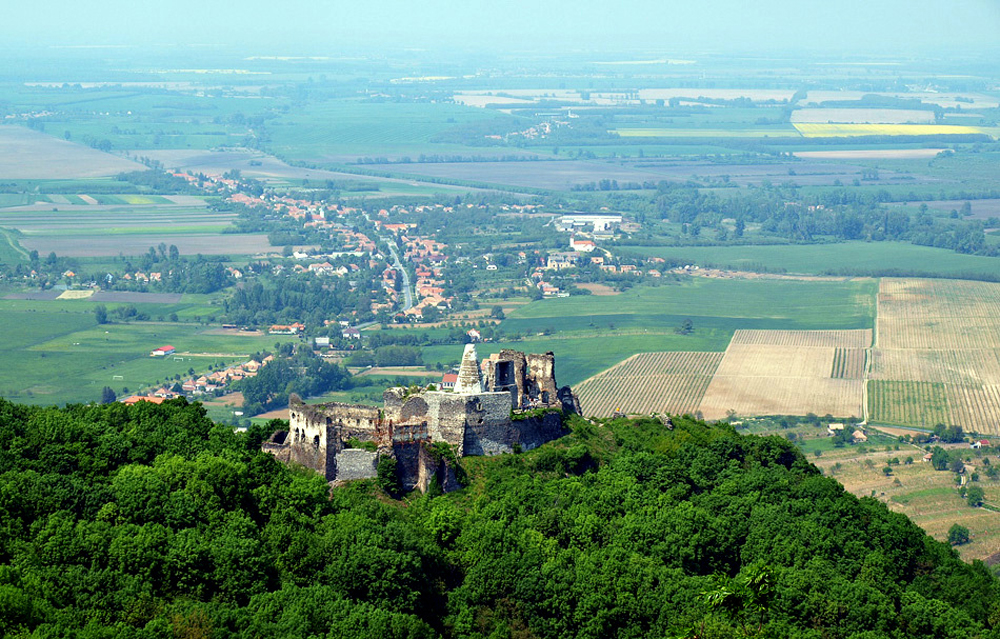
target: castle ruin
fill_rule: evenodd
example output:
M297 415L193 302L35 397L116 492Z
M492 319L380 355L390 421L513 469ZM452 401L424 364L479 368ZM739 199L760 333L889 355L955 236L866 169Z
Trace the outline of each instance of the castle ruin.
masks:
M465 348L454 391L418 390L396 387L384 391L383 408L335 403L308 405L293 394L290 399L289 431L276 433L261 447L286 463L295 462L316 470L332 482L376 477L379 461L384 458L396 459L396 470L404 490L426 490L435 477L445 491L458 488L453 466L437 444L445 443L455 457L509 453L516 449L528 450L564 435L561 413L580 413L579 402L569 387L556 387L554 354L531 354L505 349L479 363L475 348L471 343ZM525 411L537 409L559 409L525 415Z

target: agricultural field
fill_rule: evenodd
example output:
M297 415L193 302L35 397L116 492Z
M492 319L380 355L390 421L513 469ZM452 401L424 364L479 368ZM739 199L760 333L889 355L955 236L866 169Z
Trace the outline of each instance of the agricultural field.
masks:
M863 382L862 375L848 379L850 373L863 373L863 349L860 371L856 365L850 370L844 359L857 361L857 355L850 357L850 353L858 351L870 342L870 330L854 331L822 331L800 335L798 331L769 331L737 332L718 368L700 405L701 412L709 419L721 419L732 411L739 415L804 415L808 413L829 414L841 417L862 415ZM836 373L842 373L839 378L832 377Z
M461 152L468 155L470 148L457 145L434 144L436 135L461 124L498 117L493 111L456 104L410 103L381 102L354 100L333 100L304 105L268 124L272 140L270 147L278 157L314 161L330 160L333 156L356 154L370 157L410 155L415 158L422 154Z
M675 414L692 414L696 411L718 365L722 359L723 353L699 352L640 353L611 368L577 385L574 389L580 399L584 414L589 416L608 417L618 411L634 414L664 413Z
M700 266L749 271L760 270L812 275L833 274L859 274L886 272L907 273L955 277L982 275L995 276L1000 270L1000 258L962 254L946 249L920 246L901 242L879 242L850 241L826 244L761 245L704 247L670 247L622 246L623 250L637 255L675 260Z
M866 329L873 324L875 280L842 281L732 280L693 278L684 284L656 286L637 286L614 296L593 295L541 300L511 309L501 326L507 334L521 334L524 338L504 343L480 345L480 352L493 352L501 347L536 352L554 351L557 358L559 383L574 385L636 354L647 352L723 352L736 331L744 329L808 330L813 329ZM424 348L424 363L457 362L461 355L461 345ZM690 335L678 334L677 327L690 318L694 329ZM825 374L829 374L833 364L832 355Z
M934 158L944 150L940 148L887 148L883 149L845 149L814 151L797 151L792 154L802 159L825 160L849 160L853 161L899 159L921 159Z
M876 344L873 354L869 400L869 414L872 421L932 427L935 423L956 424L969 431L993 434L1000 432L1000 284L980 282L906 279L883 279L880 286Z
M882 437L876 431L868 430L868 444L836 448L829 445L830 439L823 434L800 432L797 442L809 455L810 460L828 476L835 478L850 492L858 496L873 496L894 511L905 514L938 540L945 541L951 524L958 523L970 529L971 542L955 548L965 560L995 560L996 553L1000 552L1000 525L995 510L982 508L971 508L961 497L952 472L935 470L932 465L921 461L926 451L921 447ZM986 478L981 471L984 462L979 451L968 450L967 445L961 445L971 456L971 462L966 462L966 476L978 468L980 477L978 484L984 489L988 506L1000 503L1000 482ZM997 463L997 457L987 454L993 464ZM886 474L882 469L891 466L891 474Z
M155 150L140 150L137 154L162 162L165 167L188 172L212 174L220 174L233 170L239 170L242 176L259 180L275 186L303 183L307 181L317 186L323 186L327 181L342 182L346 181L370 186L370 190L345 192L344 196L421 195L444 192L463 192L469 189L448 185L422 184L406 179L368 176L338 171L292 166L271 155L245 149L207 150Z
M872 331L865 329L860 330L824 330L802 331L746 330L737 330L731 344L744 345L761 345L832 348L842 350L863 350L870 346L872 338Z
M803 106L817 106L824 102L860 101L868 95L905 99L916 99L929 104L935 104L942 107L951 108L959 107L964 108L990 109L1000 106L1000 102L996 96L975 92L930 92L924 91L902 92L881 92L870 94L862 91L842 90L814 90L807 93Z
M800 132L797 128L784 124L777 125L735 129L724 128L666 127L619 127L613 131L622 138L733 138L800 137Z
M21 239L21 245L28 250L38 250L40 254L52 252L64 257L100 257L124 255L140 255L161 243L177 246L182 255L254 255L273 251L265 234L179 233L174 229L172 233L150 234L146 233L125 234L54 236L32 236Z
M739 186L759 185L766 181L775 182L793 181L802 186L829 186L850 181L859 176L864 166L827 162L793 161L756 164L736 161L715 163L687 160L657 161L650 159L628 161L611 159L614 161L568 159L485 162L447 162L400 164L380 166L381 170L392 170L395 174L420 179L460 180L470 182L539 189L568 190L575 186L605 179L617 181L621 184L680 180L710 181L722 179ZM905 175L889 170L882 170L879 175L884 182L906 179L908 185L920 184L930 179L920 175Z
M916 208L920 208L924 203L932 211L944 214L949 214L953 211L961 212L967 201L972 215L963 218L968 219L987 220L994 217L1000 218L1000 199L980 199L976 200L932 200L924 202L918 202L900 203L912 212Z
M878 124L935 123L935 111L927 110L885 109L871 108L807 108L794 110L791 117L791 122L795 124L805 123L830 124Z
M275 342L297 339L289 336L250 336L220 335L212 328L184 322L149 322L96 324L93 299L46 301L2 299L0 303L0 320L6 328L0 355L6 364L0 372L0 395L10 400L27 403L56 404L97 401L104 386L110 386L119 394L140 389L179 375L185 376L190 368L203 373L211 366L244 361L249 354L274 347ZM193 296L195 301L170 304L139 303L136 307L155 316L176 312L183 317L187 308L194 313L205 313L201 296ZM173 344L178 352L173 358L150 358L149 351L164 344Z
M990 129L972 126L928 124L842 124L797 122L792 125L803 137L848 137L871 136L918 136L941 135L968 135L995 134Z
M123 158L96 150L83 145L60 139L22 127L11 125L0 125L0 179L70 179L108 177L123 172L145 170L142 165Z

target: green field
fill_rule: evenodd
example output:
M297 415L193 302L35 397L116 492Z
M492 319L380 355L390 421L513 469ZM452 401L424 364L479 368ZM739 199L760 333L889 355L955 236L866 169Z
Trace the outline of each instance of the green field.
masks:
M352 154L373 157L384 155L410 154L415 158L421 153L473 153L472 148L457 146L443 150L430 142L437 134L463 123L497 116L488 110L452 104L397 103L365 102L350 100L338 100L308 105L268 125L272 140L270 147L278 156L302 159L324 159L327 155Z
M752 270L763 266L771 270L782 270L789 273L816 274L834 273L859 274L896 269L901 272L945 276L997 275L1000 271L1000 259L989 257L962 254L949 250L896 242L864 242L858 241L827 244L795 245L769 245L718 247L621 247L624 252L645 256L677 260L692 264L738 270Z
M618 317L618 322L634 322L635 326L673 328L672 317L693 318L696 329L700 319L729 318L731 328L763 328L787 330L871 328L874 308L874 296L877 286L875 281L827 282L773 280L725 280L702 278L692 278L683 284L656 286L637 286L619 295L611 296L579 296L538 301L511 312L503 327L516 320L531 320L514 326L534 326L541 329L555 322L557 326L580 326L581 318Z
M717 128L683 127L672 128L660 127L620 127L612 131L619 136L625 138L694 138L760 138L777 137L800 138L800 134L790 125L783 125L779 127L735 128Z
M153 322L97 325L92 310L93 304L76 302L29 302L17 300L0 300L0 322L7 327L0 355L6 364L0 372L0 396L25 403L56 404L97 401L102 387L111 386L120 395L125 387L133 392L176 375L186 376L189 367L203 373L212 365L227 364L245 360L241 356L265 349L272 349L276 342L295 338L271 336L247 337L216 334L218 330L193 324ZM200 354L192 357L149 358L149 350L165 344L174 345L178 351Z
M694 278L690 282L672 286L638 286L617 296L576 296L568 298L540 300L511 311L500 326L506 333L524 336L522 340L478 345L480 357L506 347L531 352L552 351L556 354L559 384L575 384L639 352L676 351L724 351L736 329L804 330L872 328L876 286L875 280L847 282L810 282L767 280L714 280ZM461 356L462 345L429 347L423 350L425 364L456 362ZM694 332L689 335L678 335L675 330L685 318L693 320Z

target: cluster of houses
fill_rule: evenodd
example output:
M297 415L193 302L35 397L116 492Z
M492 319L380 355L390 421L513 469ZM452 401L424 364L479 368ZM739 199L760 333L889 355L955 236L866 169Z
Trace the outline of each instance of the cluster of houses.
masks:
M256 376L261 369L274 360L274 355L269 355L261 361L251 360L203 375L192 377L172 385L165 385L142 394L133 395L119 401L126 404L134 404L141 401L145 401L158 404L170 399L182 396L194 396L212 393L218 390L224 390L229 384L248 378ZM151 356L158 357L164 357L175 352L174 347L168 345L159 348L151 352Z
M851 438L854 443L864 443L868 441L867 435L865 433L860 424L850 426L852 433L852 437ZM827 427L828 436L834 436L846 430L848 426L842 423L830 423Z
M415 286L417 302L412 308L407 310L405 314L412 317L422 317L426 308L433 307L444 310L450 307L452 297L445 294L445 281L441 278L443 270L439 267L418 264L416 268L416 282Z

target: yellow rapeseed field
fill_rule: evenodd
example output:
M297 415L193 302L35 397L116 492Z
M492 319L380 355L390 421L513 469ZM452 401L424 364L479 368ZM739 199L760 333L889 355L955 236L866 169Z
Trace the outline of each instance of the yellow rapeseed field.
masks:
M805 137L845 137L868 136L890 136L949 135L962 135L990 133L978 127L951 125L923 124L840 124L799 122L792 125Z

